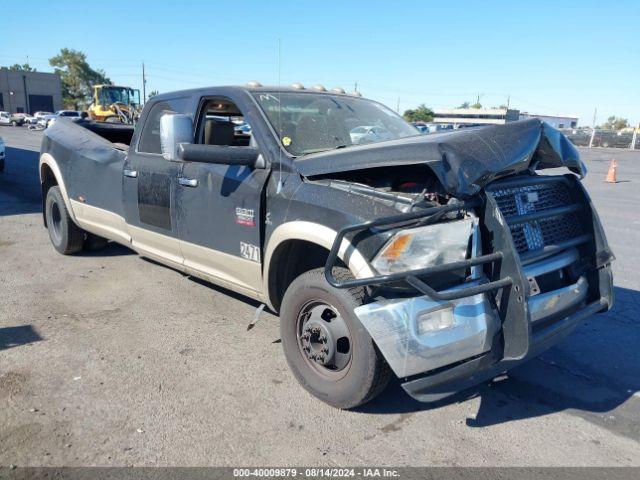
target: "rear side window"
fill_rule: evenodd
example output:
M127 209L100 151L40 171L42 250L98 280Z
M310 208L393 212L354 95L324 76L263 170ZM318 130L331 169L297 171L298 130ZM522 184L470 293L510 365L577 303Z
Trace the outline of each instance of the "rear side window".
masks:
M157 154L161 154L160 133L160 119L163 113L168 112L186 113L185 110L188 104L189 97L182 97L178 98L163 100L153 105L146 119L138 144L138 152Z

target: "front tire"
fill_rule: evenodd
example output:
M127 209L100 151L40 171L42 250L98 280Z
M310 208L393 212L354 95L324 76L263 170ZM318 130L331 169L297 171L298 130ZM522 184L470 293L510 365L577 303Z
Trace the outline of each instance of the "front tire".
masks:
M391 377L391 371L374 344L373 340L354 313L354 309L364 302L364 288L338 289L330 286L324 277L324 269L320 268L304 273L291 283L284 296L280 314L281 339L286 359L295 377L304 388L319 399L337 408L346 409L357 407L373 399L383 391ZM335 268L334 275L339 279L353 278L346 268Z
M85 238L85 232L74 223L69 214L58 186L54 186L49 189L46 196L45 209L48 230L51 241L54 247L59 253L67 255L75 253L82 250Z

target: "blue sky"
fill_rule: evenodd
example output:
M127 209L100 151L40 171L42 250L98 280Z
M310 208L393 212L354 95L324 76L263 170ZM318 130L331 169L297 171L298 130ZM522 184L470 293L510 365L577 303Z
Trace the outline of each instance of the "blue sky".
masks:
M424 103L432 107L455 106L480 94L483 105L496 106L509 100L512 107L537 113L580 115L580 125L591 124L595 106L598 110L598 123L610 115L622 116L637 124L640 120L640 43L638 36L640 1L597 2L593 1L417 1L257 1L247 0L162 2L149 0L94 2L28 0L3 2L0 16L3 33L0 43L0 65L27 61L40 70L50 71L47 60L65 46L84 51L93 67L103 68L114 82L141 88L140 63L145 62L147 73L147 90L167 91L206 85L237 84L256 79L267 85L278 83L278 38L281 42L281 84L299 81L308 86L319 83L329 87L340 85L351 91L356 80L362 95L376 99L395 109L399 100L401 110Z

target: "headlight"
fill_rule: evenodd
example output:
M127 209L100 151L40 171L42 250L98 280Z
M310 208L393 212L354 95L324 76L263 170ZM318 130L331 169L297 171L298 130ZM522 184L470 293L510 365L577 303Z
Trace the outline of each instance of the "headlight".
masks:
M470 237L473 231L475 219L471 218L466 219L403 230L394 235L374 258L371 265L381 274L389 274L433 266L458 261L465 259Z

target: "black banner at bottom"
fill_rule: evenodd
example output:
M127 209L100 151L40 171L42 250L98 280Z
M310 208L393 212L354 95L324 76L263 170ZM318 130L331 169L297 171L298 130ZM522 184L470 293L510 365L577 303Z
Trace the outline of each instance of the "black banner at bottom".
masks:
M296 478L305 480L320 479L390 479L403 480L407 479L444 480L454 479L493 480L565 479L574 480L623 480L640 478L640 467L521 467L393 467L199 467L195 468L179 467L67 467L60 468L48 467L10 467L0 467L0 480L206 480L229 479L279 479Z

